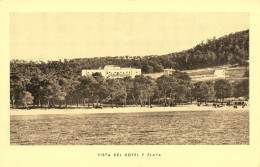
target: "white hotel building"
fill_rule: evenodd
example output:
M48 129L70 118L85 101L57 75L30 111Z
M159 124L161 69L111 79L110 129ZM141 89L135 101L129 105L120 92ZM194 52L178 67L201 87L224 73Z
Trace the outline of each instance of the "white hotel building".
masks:
M141 75L141 69L129 68L121 68L118 66L111 65L107 65L103 68L105 69L96 69L82 70L82 76L90 76L95 73L100 73L106 78L114 79L116 78L120 78L129 77L133 78L137 75Z

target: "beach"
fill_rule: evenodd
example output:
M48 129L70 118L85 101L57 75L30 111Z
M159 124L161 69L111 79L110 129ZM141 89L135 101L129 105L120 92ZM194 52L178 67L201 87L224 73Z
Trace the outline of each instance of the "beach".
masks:
M187 106L181 107L156 107L152 108L142 107L111 108L97 109L59 109L37 110L11 110L12 114L18 114L10 116L10 144L13 145L200 145L204 144L209 145L226 145L249 144L249 113L248 109L240 107L236 109L232 107L212 108L214 107L200 107L194 106L194 110Z
M28 109L30 110L24 109L10 109L10 115L40 115L59 114L91 114L112 113L130 113L151 112L165 112L186 111L212 111L210 110L219 111L249 111L249 106L247 106L243 108L240 106L238 108L234 108L231 106L225 106L217 108L215 108L211 106L207 106L187 105L180 105L182 106L170 107L155 107L151 108L147 107L139 107L141 106L133 107L128 107L100 108L60 108L62 109L55 108L45 109L47 108L41 109Z

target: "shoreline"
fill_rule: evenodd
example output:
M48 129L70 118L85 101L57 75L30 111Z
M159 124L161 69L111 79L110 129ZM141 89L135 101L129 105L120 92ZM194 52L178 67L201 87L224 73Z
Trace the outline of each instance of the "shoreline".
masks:
M115 108L117 107L111 108L104 108L100 109L92 108L75 108L55 109L32 109L28 110L24 109L10 109L10 116L35 115L43 115L64 114L94 114L115 113L131 113L152 112L164 112L195 111L235 111L249 111L249 107L247 106L243 109L240 105L238 108L234 108L231 106L224 106L219 108L215 108L211 106L202 106L190 105L192 106L187 106L167 107L152 107L154 108L143 107L137 106L139 107L125 107Z

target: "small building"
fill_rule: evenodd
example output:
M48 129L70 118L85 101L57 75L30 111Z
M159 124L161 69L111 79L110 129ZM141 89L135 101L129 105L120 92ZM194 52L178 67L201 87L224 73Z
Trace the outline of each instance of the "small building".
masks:
M214 72L214 76L218 77L219 78L226 77L226 69L216 69Z
M100 73L106 78L114 79L119 78L129 77L133 78L137 75L141 75L141 69L131 68L120 68L119 66L111 65L107 65L103 68L105 69L96 69L82 70L82 76L90 76L95 73Z
M175 70L171 68L172 69L164 69L164 75L168 75L166 76L173 74L173 72L177 71Z

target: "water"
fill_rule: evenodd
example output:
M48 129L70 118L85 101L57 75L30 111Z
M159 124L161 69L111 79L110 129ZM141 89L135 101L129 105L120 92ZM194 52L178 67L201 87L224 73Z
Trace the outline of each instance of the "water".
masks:
M47 115L25 116L11 116L10 141L12 145L200 145L204 144L208 145L239 144L249 144L249 111L192 111L182 112L164 112L142 113L124 113L102 114L88 114L66 115Z

